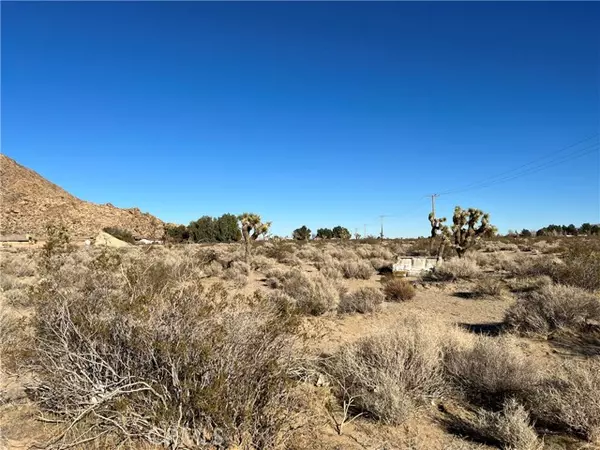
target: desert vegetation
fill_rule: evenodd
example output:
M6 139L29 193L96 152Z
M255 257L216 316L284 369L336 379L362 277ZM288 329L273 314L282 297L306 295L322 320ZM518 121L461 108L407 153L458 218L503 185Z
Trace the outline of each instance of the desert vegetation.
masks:
M600 310L598 258L600 243L595 236L492 238L481 235L459 256L454 247L434 270L419 277L399 277L385 271L399 255L430 254L430 239L369 241L330 237L320 228L323 239L311 241L310 230L299 227L298 240L260 239L269 229L258 215L235 216L242 242L194 243L122 248L76 247L65 228L50 228L42 248L0 248L0 301L1 353L0 416L5 446L38 445L53 448L351 448L373 447L451 449L501 448L508 449L594 448L600 444ZM172 228L175 236L189 229Z

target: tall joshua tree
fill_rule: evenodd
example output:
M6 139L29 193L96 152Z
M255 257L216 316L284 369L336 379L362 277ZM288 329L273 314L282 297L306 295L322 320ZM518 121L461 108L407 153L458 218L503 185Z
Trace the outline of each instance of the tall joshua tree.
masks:
M444 224L447 219L445 218L436 218L434 212L431 212L428 217L431 225L431 232L429 246L429 253L432 254L433 246L436 236L441 234L443 239L443 234L444 228L448 228ZM441 257L441 253L438 253L438 258Z
M240 221L242 235L245 245L245 259L248 264L250 261L252 244L259 236L267 233L271 225L271 221L263 224L259 215L251 213L244 213L238 216L238 220Z
M454 211L452 229L451 227L453 241L452 245L457 252L459 258L463 256L469 248L471 248L481 237L488 236L492 236L497 230L489 221L489 214L475 208L471 208L464 210L457 206Z
M438 219L431 213L429 218L432 228L431 236L433 241L436 235L441 235L442 239L438 253L438 259L442 254L445 246L449 244L455 249L459 258L462 258L468 249L472 247L481 237L488 236L492 236L497 230L489 221L489 215L476 208L471 208L464 210L456 205L453 216L453 223L451 227L444 224L445 218Z

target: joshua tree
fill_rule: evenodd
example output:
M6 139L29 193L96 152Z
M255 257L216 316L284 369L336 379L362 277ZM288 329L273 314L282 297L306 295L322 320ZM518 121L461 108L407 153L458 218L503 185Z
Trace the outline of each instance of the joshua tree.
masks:
M463 211L458 205L454 211L452 229L451 227L453 241L451 245L455 248L459 257L462 257L468 249L474 245L477 240L484 236L491 236L496 232L496 228L489 223L489 214L483 213L480 209L472 208Z
M441 234L443 239L444 228L448 228L443 224L448 219L444 218L436 218L433 211L428 216L431 226L431 231L429 247L429 253L432 254L433 246L435 239L437 235ZM438 253L438 259L441 255L441 253Z
M240 221L242 235L245 245L245 259L248 264L250 262L252 242L256 240L261 235L267 233L271 225L271 221L263 224L259 215L251 213L244 213L238 216L238 220Z
M438 259L442 254L444 249L447 244L451 245L456 251L460 259L482 236L491 236L496 232L496 228L489 223L489 215L476 208L471 208L464 210L456 205L454 212L453 219L453 223L451 227L443 224L446 218L436 219L432 213L428 216L432 227L432 240L438 234L442 236L442 240L438 253Z

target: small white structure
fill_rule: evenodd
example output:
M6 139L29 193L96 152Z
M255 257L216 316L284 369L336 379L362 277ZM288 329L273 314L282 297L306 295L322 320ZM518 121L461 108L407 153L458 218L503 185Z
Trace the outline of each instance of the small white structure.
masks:
M393 266L393 272L403 273L407 276L417 276L431 270L442 261L440 257L439 261L437 257L419 257L401 256Z

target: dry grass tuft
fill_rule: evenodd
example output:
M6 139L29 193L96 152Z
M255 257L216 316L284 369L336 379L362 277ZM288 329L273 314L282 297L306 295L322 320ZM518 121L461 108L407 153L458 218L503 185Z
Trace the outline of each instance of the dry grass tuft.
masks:
M464 416L453 416L449 426L452 431L471 438L479 442L484 442L504 449L523 450L543 450L543 445L531 423L530 415L525 408L514 399L509 399L504 404L501 410L497 412L479 408L472 415Z
M590 327L591 323L600 321L600 300L594 295L582 289L574 287L558 285L546 285L536 291L530 293L521 298L506 311L505 322L516 331L522 333L547 335L555 331L566 330L578 332L584 332Z
M370 313L378 310L384 300L384 296L380 289L369 287L364 287L347 294L342 297L338 306L338 312L342 314L355 312L362 313Z
M403 279L397 278L393 278L385 283L384 288L384 292L386 300L394 302L398 302L405 301L409 300L415 297L416 291L414 287L407 281Z

